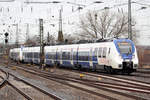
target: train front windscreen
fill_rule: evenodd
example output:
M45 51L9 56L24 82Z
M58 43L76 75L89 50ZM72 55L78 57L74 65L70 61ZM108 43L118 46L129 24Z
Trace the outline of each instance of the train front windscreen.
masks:
M131 54L132 52L132 47L131 43L127 42L118 42L118 47L121 54Z

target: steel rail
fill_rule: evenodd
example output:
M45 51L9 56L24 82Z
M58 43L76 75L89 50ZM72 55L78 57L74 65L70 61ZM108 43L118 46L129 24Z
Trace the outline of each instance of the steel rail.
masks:
M57 96L58 95L48 93L47 91L43 90L37 86L33 85L34 84L29 83L26 81L12 74L7 72L8 74L16 78L17 80L18 78L20 82L21 81L26 84L31 86L32 87L33 87L43 93L51 97L56 100L62 100L64 99ZM31 100L32 100L32 98L26 94L26 93L19 89L10 82L7 80L6 80L5 84L6 83L16 90L16 91L26 98L26 99ZM2 69L0 69L1 70L4 72L6 72Z
M136 71L136 73L148 74L150 74L150 71L138 71L140 70Z
M120 89L129 91L133 91L142 93L146 93L149 94L150 92L150 88L144 87L129 86L125 85L112 83L104 82L96 81L85 79L83 79L72 77L67 76L63 77L60 75L55 74L47 75L46 73L42 73L45 75L43 76L51 77L64 80L77 82L78 81L84 81L88 83L95 84L97 84L98 86L98 84L105 87L110 87L116 89ZM40 75L42 74L37 74Z
M9 74L6 72L0 69L2 72L6 74L6 77L5 78L1 76L0 76L3 80L0 84L0 89L5 86L9 77Z
M121 92L108 89L107 88L111 88L110 87L110 86L103 85L99 85L99 87L97 84L93 84L92 82L92 84L88 82L79 81L75 80L64 79L59 78L55 77L47 77L45 76L46 79L49 79L57 82L60 82L60 80L61 79L62 81L67 80L65 81L70 81L85 85L99 89L103 89L102 90L114 93L124 96L139 100L146 100L146 99L139 97L131 95L125 94L126 93L121 93ZM69 84L68 84L66 85L73 86ZM64 84L63 83L63 82L60 83ZM115 89L116 89L118 88L113 88ZM126 89L126 90L130 91L127 89ZM108 87L106 88L104 87ZM132 89L131 91L133 91ZM66 84L66 83L65 82L65 84ZM111 87L112 88L114 87ZM126 86L126 88L127 88L127 87ZM58 80L59 80L59 81L58 81Z
M139 81L137 81L141 83L140 84L135 82L138 82L134 80L133 79L134 83L133 84L132 80L129 80L129 83L128 80L123 79L125 80L118 80L115 76L115 79L113 77L113 80L115 80L122 82L134 85L135 86L130 86L119 84L114 84L115 83L111 84L113 83L103 82L98 83L101 84L99 83L107 85L109 84L110 85L114 85L113 87L115 87L115 85L117 86L122 86L121 90L122 89L124 89L122 88L126 89L126 87L131 88L129 89L130 91L132 87L133 88L136 88L134 89L138 91L136 92L142 92L142 88L143 90L144 88L147 92L145 93L150 93L146 90L150 90L150 86L149 88L150 85L147 83ZM80 78L71 77L67 76L64 76L71 79L72 78L76 79L77 80L81 80ZM51 73L44 72L46 71L37 70L35 71L40 71L40 72L45 74L45 73L49 74ZM93 80L86 80L84 81L91 82L93 82L91 81ZM52 74L50 74L54 76L57 74ZM28 69L33 70L33 69L28 68ZM87 74L89 75L89 73L84 73ZM94 82L99 82L97 81L93 81ZM142 86L143 87L138 87L138 86ZM90 76L94 76L92 75L90 74ZM61 74L60 77L62 77ZM147 86L144 85L145 83L146 85ZM85 79L82 79L82 81L83 80ZM108 78L107 76L106 78ZM122 79L121 77L120 79ZM141 90L139 90L140 88Z
M119 92L121 93L107 89L102 88L102 86L109 88L112 87L110 88L118 89L114 86L102 85L102 84L98 86L97 84L93 84L93 81L91 85L91 83L90 79L88 83L88 81L84 81L80 79L71 77L67 77L69 78L62 77L59 75L54 74L48 75L45 73L40 73L42 72L41 70L39 74L37 71L35 72L28 69L21 68L19 67L21 69L27 72L38 75L47 79L53 80L53 81L60 82L60 80L65 81L69 81L78 83L92 87L99 88L97 89L102 89L106 91L110 91L114 93L115 92L116 93L124 96L125 95L131 98L137 99L146 100L146 99L130 95L123 93ZM133 89L135 90L129 89L125 89L128 87L124 88L124 89L125 90L132 91L141 92L142 90L141 91L139 90L140 91ZM73 86L73 85L61 82L61 83L66 85L66 84L72 87L74 87L76 86ZM123 89L123 88L117 88L119 89ZM143 92L146 93L150 93L148 92ZM85 89L81 89L81 88L79 89L83 90ZM80 87L76 87L77 88L78 88ZM58 80L59 78L59 81Z
M116 77L116 76L110 76L110 75L97 75L97 74L92 74L92 73L85 73L85 72L81 72L84 73L85 75L94 76L94 77L102 77L102 78L107 78L107 79L115 80L115 81L123 82L123 83L131 84L136 86L142 86L143 89L143 86L144 86L144 88L147 88L149 90L150 89L150 86L149 83L146 82L138 81L138 80L131 80L132 79L120 78L120 77ZM43 73L47 73L45 71L37 70L36 71L39 71ZM77 73L81 73L79 71L72 71ZM27 68L31 70L35 70L35 69ZM134 88L134 87L131 86L129 88ZM18 66L20 69L21 67ZM87 80L87 81L90 81L90 80ZM50 73L48 73L49 75ZM117 83L116 85L118 85ZM66 76L66 77L68 77ZM70 77L71 78L71 77ZM111 84L111 83L110 83ZM121 84L120 84L121 85ZM125 86L124 86L125 87ZM135 88L136 88L136 87Z
M20 94L28 100L34 100L32 98L20 89L19 89L11 83L12 82L7 81L7 84L13 88L14 89Z
M28 100L32 100L32 98L24 93L24 92L19 89L15 86L9 82L8 77L9 79L9 73L1 69L0 70L6 74L6 78L3 80L2 84L1 84L0 85L2 87L1 85L2 85L4 86L4 83L6 85L7 84L17 91L19 93Z
M48 92L35 85L32 84L18 77L11 73L9 73L9 74L17 79L19 79L19 81L21 81L26 84L32 87L33 87L43 93L51 97L56 100L62 100L64 99L54 94Z
M30 69L30 71L26 69L22 68L18 66L15 67L21 68L20 69L25 71L29 73L31 73L35 75L38 75L44 78L52 80L56 82L61 83L67 86L68 86L79 89L81 90L95 95L98 96L111 100L116 100L118 99L108 96L107 96L103 94L98 93L84 88L72 85L67 82L64 82L63 78L62 80L58 79L52 78L49 76L45 77L47 76L43 74L43 75L39 73L37 73ZM11 75L14 77L15 77L13 74L9 73ZM28 83L29 85L31 84L29 83ZM58 100L60 99L55 99ZM17 77L16 76L16 78L17 78ZM20 80L20 79L19 78L19 80Z
M36 73L32 71L29 73L34 73L34 74ZM57 77L52 77L52 74L51 76L47 76L50 77L55 78ZM135 89L133 90L129 90L131 91L135 91ZM56 78L60 79L60 75L59 77ZM101 84L101 86L104 86L104 85ZM107 86L110 87L112 88L112 86ZM135 96L130 96L133 97L135 98ZM64 78L62 79L63 80L64 80ZM66 80L67 80L69 79L65 79ZM130 81L129 83L131 84ZM97 85L96 87L98 87ZM113 87L115 87L114 85ZM141 99L143 99L142 97ZM18 65L18 67L19 67L19 66ZM31 70L31 69L30 68L30 70ZM86 74L87 74L87 73L86 72ZM38 75L39 75L39 74L38 73ZM90 74L90 76L91 76L91 75ZM124 81L123 80L123 82L124 82ZM106 84L105 86L106 87ZM121 87L121 89L122 89L122 88ZM125 88L125 90L126 90L126 89ZM141 91L140 90L140 92L141 92ZM146 91L146 93L147 93L147 92ZM149 92L148 91L148 93L149 93ZM123 92L123 94L124 94L124 93ZM129 95L128 94L128 96L129 96ZM139 98L139 97L138 96L138 98Z
M88 73L83 72L83 74L96 77L98 78L99 77L112 80L119 82L121 82L131 84L137 86L143 86L149 88L150 88L150 83L137 80L125 78L115 76L105 75L96 74Z

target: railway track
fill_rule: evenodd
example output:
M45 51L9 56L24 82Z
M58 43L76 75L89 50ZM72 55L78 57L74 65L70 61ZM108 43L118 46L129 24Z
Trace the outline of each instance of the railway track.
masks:
M150 87L149 83L143 82L141 81L131 80L123 78L111 76L103 75L99 75L90 73L86 73L82 72L83 73L86 75L93 76L98 78L100 77L113 80L125 83L126 83L130 86L125 85L106 82L96 81L86 79L82 79L68 76L64 76L63 78L59 78L62 77L61 75L51 74L48 73L43 71L38 71L41 73L43 73L49 76L50 75L54 77L54 78L58 78L64 80L64 78L68 78L66 80L74 79L77 80L81 81L85 81L92 84L99 85L105 87L107 87L117 89L125 90L129 91L133 91L142 93L146 93L149 94L150 92ZM129 89L126 88L128 87ZM35 71L37 71L36 69ZM59 77L56 77L57 76ZM146 91L143 91L144 90Z
M30 86L44 94L48 95L49 97L55 100L62 100L64 99L46 90L42 89L42 88L35 85L22 78L19 77L11 73L7 72L2 69L0 69L2 71L8 74L6 75L9 75L9 77L13 77L18 80L19 80L20 83L20 81L23 82L25 84ZM34 100L29 94L18 88L18 86L14 85L13 82L8 79L8 76L7 77L5 80L6 84L10 86L14 89L25 98L28 100Z
M102 89L102 87L104 87L103 90L113 89L118 90L122 90L130 92L132 91L136 92L149 94L150 92L150 88L149 83L144 82L135 80L131 80L126 78L122 78L114 76L106 75L101 75L92 73L82 72L84 74L90 76L99 78L100 77L104 79L107 79L117 81L122 83L126 83L130 86L118 84L112 84L107 82L103 82L87 80L71 77L65 76L65 80L63 76L57 76L56 74L48 73L44 71L40 71L42 70L27 67L26 73L27 71L28 73L30 69L31 72L29 72L35 74L35 72L38 72L37 76L40 73L46 74L42 76L41 75L39 76L44 77L51 80L56 81L60 83L67 84L65 85L70 85L70 86L72 85L61 82L64 81L62 80L75 82L77 83L84 84L83 81L87 83L89 83L85 85L97 88ZM23 67L25 65L20 65L16 68L20 68L19 69ZM73 70L73 72L78 73L80 73L80 71ZM135 98L139 99L140 98L138 97L134 96L130 96L133 98ZM14 64L13 62L12 66L16 66L15 62ZM82 90L88 91L87 90L79 88ZM111 92L117 92L112 90L111 90ZM124 93L121 93L121 95L125 95ZM93 86L92 86L88 84L93 84ZM131 95L127 95L125 96L131 97L129 96ZM144 99L145 98L141 98L140 99ZM69 80L72 79L74 80ZM106 96L101 96L104 97ZM117 94L119 94L118 92ZM111 99L113 99L112 97ZM20 66L22 67L19 67Z
M2 80L0 83L0 88L1 88L6 85L8 77L9 77L8 73L2 70L0 70L1 72L5 74L5 77L1 76L0 77Z
M70 77L65 76L63 77L59 75L55 74L51 74L44 71L39 70L27 67L28 68L18 67L17 68L33 74L35 74L39 76L44 77L44 78L52 80L66 85L77 88L84 91L88 91L88 92L96 95L99 96L106 98L107 97L107 99L116 99L114 98L113 98L100 94L99 94L95 92L84 89L85 88L75 86L71 84L68 84L68 82L72 82L81 84L86 85L90 87L94 87L95 88L100 89L114 93L121 95L123 95L129 97L133 99L139 99L144 100L144 98L139 97L123 93L112 90L110 90L110 88L113 89L122 90L130 92L132 91L141 93L145 93L149 94L150 93L150 89L148 88L147 87L148 86L149 87L148 85L137 83L136 85L135 84L135 83L131 81L131 80L126 83L134 85L132 84L134 84L135 86L130 86L125 85L115 84L104 82L94 81L81 79L79 78ZM108 76L92 74L90 73L86 73L84 74L96 77L101 77L114 80L122 82L126 82L128 80L122 79L121 81L121 79ZM145 86L144 88L143 85L146 86L146 87ZM137 88L137 85L136 87L137 84L138 86ZM141 86L143 87L139 87L140 86Z
M138 80L130 79L122 77L118 77L116 76L103 74L99 74L87 73L83 72L84 74L89 75L94 77L98 77L96 78L100 77L106 79L112 80L124 83L130 84L136 86L141 86L142 88L146 87L144 88L150 88L150 84L147 82L140 81Z
M55 75L48 75L42 72L42 73L36 70L35 72L35 70L20 68L22 67L18 67L18 69L20 69L26 71L26 72L31 73L35 75L37 75L46 79L48 79L62 84L75 88L89 93L94 95L99 96L106 99L113 100L118 100L112 97L108 96L107 96L103 94L98 93L91 90L86 89L81 87L70 84L67 82L75 82L75 79L74 81L69 79L70 78L66 79L68 78L63 78L59 76ZM79 82L82 84L84 83Z
M137 73L148 74L150 74L150 70L144 71L146 70L138 70Z
M83 72L76 70L71 70L71 73L72 72L76 73L80 73L91 76L98 78L108 79L111 80L119 82L124 84L125 83L132 86L138 87L141 88L139 87L143 88L150 89L150 83L148 82L141 81L133 79L130 79L131 76L135 76L133 75L128 75L128 79L127 77L124 77L124 75L118 75L120 76L116 75L112 75L103 73L92 72L88 72L82 71ZM65 69L61 69L61 70L70 71ZM122 84L117 84L120 85ZM143 76L142 78L144 78Z

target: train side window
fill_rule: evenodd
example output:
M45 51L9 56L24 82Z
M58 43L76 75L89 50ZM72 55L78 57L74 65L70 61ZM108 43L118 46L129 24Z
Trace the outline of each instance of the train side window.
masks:
M71 49L70 56L70 60L73 60L73 49Z
M97 57L97 54L98 48L95 48L94 53L94 57Z
M71 53L72 52L68 52L68 60L72 59L71 58L71 55L70 57Z
M88 61L89 59L89 52L78 52L79 60L84 61Z
M33 53L31 51L30 54L30 58L32 58Z
M85 52L84 60L87 61L89 60L89 52Z
M70 60L70 52L62 52L62 59L65 60Z
M32 52L32 58L34 58L34 52Z
M89 60L92 61L92 49L91 47L89 54Z
M99 48L98 55L98 57L101 57L102 52L102 48Z
M56 59L56 53L54 52L52 52L53 58L51 59Z
M57 52L57 59L60 59L61 53L59 52ZM54 54L52 52L53 58L54 60Z
M73 52L73 60L76 60L77 54L77 52Z
M62 50L61 48L60 55L60 60L62 60Z
M48 52L46 55L46 59L51 59L51 53ZM38 55L37 56L38 56ZM37 57L38 58L38 57Z
M105 58L106 58L106 56L107 48L105 46L103 49L102 57Z
M27 51L26 55L28 59L29 57L29 53Z
M109 48L108 54L110 54L110 50L112 49Z
M38 58L38 52L34 52L34 58Z

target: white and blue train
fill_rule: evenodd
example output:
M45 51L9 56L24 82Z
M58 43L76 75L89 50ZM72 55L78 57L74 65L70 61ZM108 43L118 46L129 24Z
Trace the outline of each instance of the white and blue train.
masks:
M97 43L77 44L64 45L46 46L44 48L44 52L45 58L44 63L47 65L52 65L57 64L57 66L62 67L60 66L72 67L89 69L96 70L102 69L108 72L109 73L118 72L131 73L135 71L138 67L138 59L136 49L134 44L131 40L127 39L113 39L112 41L102 42ZM32 63L39 64L40 62L40 47L25 47L21 48L15 48L10 50L10 58L14 60L28 63Z

